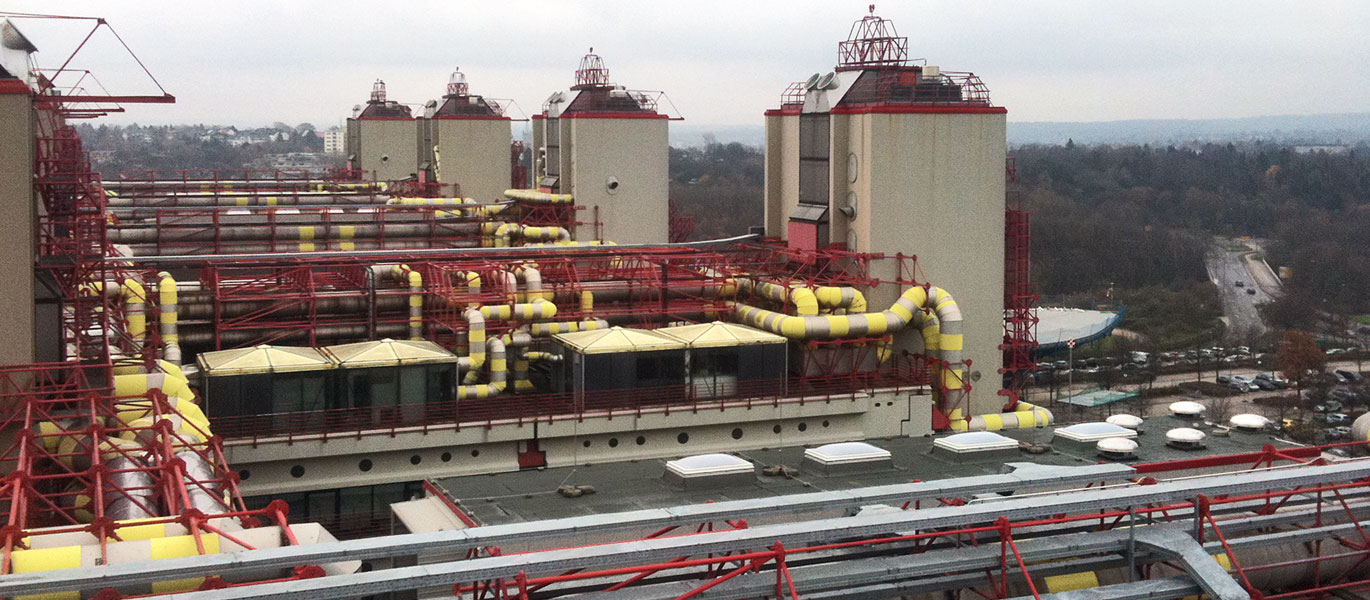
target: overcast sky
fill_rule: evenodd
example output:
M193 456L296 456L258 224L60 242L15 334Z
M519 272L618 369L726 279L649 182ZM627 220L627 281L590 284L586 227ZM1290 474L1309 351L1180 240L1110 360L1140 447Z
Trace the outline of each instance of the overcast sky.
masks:
M5 10L105 17L177 101L174 105L131 106L126 114L107 117L105 122L255 124L311 122L321 127L339 123L368 95L373 79L385 79L391 99L417 104L440 96L454 66L467 73L474 94L514 99L526 114L535 111L550 92L570 86L579 59L591 45L605 59L613 80L632 89L664 90L680 113L693 125L756 125L789 83L834 68L837 44L867 9L864 1L709 2L600 1L590 2L340 0L98 1L7 0ZM1147 118L1207 118L1370 111L1370 1L927 0L877 3L877 14L890 19L909 41L910 53L946 70L976 72L1013 121L1092 121ZM101 32L72 66L91 68L114 93L155 91L107 32ZM39 48L39 65L56 68L89 28L89 23L22 20L16 22Z

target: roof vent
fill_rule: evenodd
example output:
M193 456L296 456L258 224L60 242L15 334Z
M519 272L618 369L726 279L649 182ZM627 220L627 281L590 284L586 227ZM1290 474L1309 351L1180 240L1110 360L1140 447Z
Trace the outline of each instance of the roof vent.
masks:
M1076 442L1090 443L1109 438L1121 438L1128 439L1137 437L1137 431L1118 425L1105 422L1091 422L1078 424L1056 429L1053 436Z
M1104 458L1112 460L1123 460L1135 458L1138 445L1134 440L1120 437L1110 437L1099 440L1096 445L1097 453Z
M1262 430L1269 426L1271 422L1268 418L1260 415L1246 413L1235 415L1229 419L1229 423L1232 429L1242 432L1257 432Z
M1117 414L1108 417L1104 422L1133 430L1140 430L1144 420L1140 417L1128 414Z
M1202 449L1206 447L1205 441L1206 434L1196 429L1190 428L1175 428L1170 430L1166 434L1166 442L1168 446L1179 449L1186 450L1191 450Z
M1191 401L1178 401L1169 405L1169 409L1172 415L1183 418L1192 419L1199 418L1205 412L1206 407L1199 403Z
M755 478L754 467L750 461L730 454L715 453L687 457L667 462L663 478L671 485L682 488L691 489L706 486L748 482Z
M992 432L983 431L954 434L934 441L934 447L943 451L959 455L989 452L1016 451L1018 447L1018 442L1011 438Z
M888 468L892 466L892 457L890 451L862 442L845 442L825 445L804 450L804 469L827 474L829 473Z

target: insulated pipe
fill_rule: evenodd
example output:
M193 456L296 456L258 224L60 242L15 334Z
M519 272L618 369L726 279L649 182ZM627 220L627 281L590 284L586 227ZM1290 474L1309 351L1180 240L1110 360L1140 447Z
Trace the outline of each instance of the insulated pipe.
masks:
M536 351L528 351L524 353L526 358L531 361L561 362L563 359L563 355L548 352Z
M172 364L179 365L182 359L177 327L178 309L177 304L178 296L177 283L168 272L163 271L158 274L160 279L158 287L160 311L160 329L163 347L163 358Z
M481 312L474 308L469 308L462 312L468 323L467 338L468 356L458 358L458 368L467 372L467 383L474 383L477 378L477 374L486 361L487 347L487 340L485 328L485 319Z
M564 228L549 226L545 227L531 226L522 226L518 233L527 241L552 241L563 242L572 241L572 235L570 231Z
M593 313L594 299L594 293L584 289L580 294L580 307L582 314L588 316Z
M512 246L511 238L519 229L518 225L512 223L496 221L488 221L480 224L480 233L483 235L482 242L483 247L503 248Z
M489 305L480 307L479 311L486 319L501 320L508 320L513 319L525 321L552 319L557 314L557 308L554 303L540 299L536 299L531 302L506 305Z
M178 207L203 207L302 206L323 205L341 203L360 205L383 205L379 197L370 195L318 193L300 194L280 193L272 195L229 194L211 193L202 194L170 194L163 196L118 196L107 199L108 207L115 209L135 208Z
M476 202L474 199L457 197L445 198L401 197L395 197L387 200L386 205L410 205L433 206L458 206L472 204Z
M485 384L463 385L456 387L456 398L460 400L472 398L487 398L500 394L506 389L508 376L505 345L497 338L492 338L487 341L489 352L489 382Z
M109 263L136 264L147 264L189 262L196 263L221 258L226 260L263 259L336 258L331 252L274 252L267 250L257 254L187 255L170 255L154 257L142 257L110 256L105 259ZM649 249L656 250L679 248L703 248L761 239L761 235L753 233L717 239L675 243L650 243L619 245L612 242L573 242L565 244L535 244L524 247L545 247L572 255L581 251L576 247L595 246L615 246L619 250ZM458 250L453 247L443 247L401 252L394 250L367 250L353 253L354 257L373 257L379 260L392 259L398 255L446 257L450 256L473 257L487 255L499 257L509 250L487 248Z
M1012 412L983 414L971 416L968 420L962 417L960 408L954 408L946 414L951 421L951 431L991 431L1039 428L1051 425L1054 419L1053 414L1048 409L1020 401Z
M530 302L536 299L543 300L552 300L552 294L548 292L543 292L543 285L540 271L534 266L530 264L524 264L516 268L516 274L523 282L524 294L519 300L525 302Z
M751 293L784 304L792 301L799 316L811 316L819 314L820 307L827 309L844 309L849 313L864 313L868 309L863 293L851 287L819 286L810 288L801 286L792 288L774 283L754 280L747 278L737 278L736 282L739 292Z
M312 253L322 253L336 257L335 251L353 252L348 256L355 256L355 251L390 252L414 249L451 251L455 249L479 248L479 240L437 240L421 238L403 238L405 239L361 240L279 241L272 243L236 243L226 248L216 248L214 243L207 242L201 247L158 248L155 244L139 244L127 246L132 257L138 258L159 257L163 251L175 251L180 256L191 256L206 260L213 260L207 257L221 256L234 260L267 253L274 258L295 254L295 251L285 250L293 245L301 252ZM215 252L225 252L226 254L211 254Z
M108 229L108 238L111 243L134 245L160 242L224 242L247 241L309 242L317 240L374 240L380 238L414 238L444 236L460 234L473 236L482 232L482 224L473 222L444 222L440 224L427 222L411 222L369 223L350 225L329 224L301 225L262 224L213 226L209 223L189 229L148 226L112 227Z
M556 334L605 329L609 328L609 323L603 319L590 319L592 320L557 322L543 322L530 324L529 333L535 337L548 337Z
M504 191L504 197L524 203L533 204L571 204L574 197L570 194L552 194L529 189L508 189Z
M143 285L134 279L126 279L120 289L125 308L125 317L127 324L127 332L131 340L131 348L133 353L137 354L142 348L147 334L146 311L146 291Z
M411 340L423 340L423 281L422 276L418 271L412 270L406 263L392 267L391 276L402 285L407 284L411 292L409 298L409 336Z
M940 329L938 348L941 361L947 366L941 370L939 390L945 390L940 406L945 410L958 406L964 396L962 353L963 344L960 311L951 295L940 288L915 286L909 289L885 312L843 315L791 316L734 302L735 314L740 322L794 339L837 339L854 337L879 336L897 331L917 319L914 314L928 307L936 314Z
M514 362L514 391L517 393L532 390L534 387L529 377L529 365L530 361L527 355L527 351L522 351L517 353Z

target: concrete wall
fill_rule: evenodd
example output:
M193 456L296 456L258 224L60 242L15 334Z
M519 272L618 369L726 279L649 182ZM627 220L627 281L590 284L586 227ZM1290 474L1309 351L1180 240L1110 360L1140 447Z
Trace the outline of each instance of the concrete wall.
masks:
M21 82L12 89L0 86L0 220L6 224L6 232L0 236L0 281L4 281L4 293L0 295L0 332L4 333L5 343L0 345L0 364L31 363L35 361L35 337L34 278L35 250L34 230L35 216L34 172L35 162L35 117L30 96ZM47 331L46 336L58 336L59 331Z
M408 177L416 172L419 164L418 139L418 129L414 119L357 119L357 154L360 168L365 172L365 177L377 180L396 180Z
M669 231L668 180L669 143L667 118L559 118L564 125L561 132L570 134L560 141L564 164L569 158L569 167L562 175L562 190L573 194L577 205L585 206L584 221L593 219L598 206L598 219L603 223L602 238L621 244L668 242ZM617 179L618 187L611 190L608 185L610 178ZM590 240L588 232L581 230L577 239Z
M858 216L853 226L857 251L915 254L928 283L947 289L957 300L965 318L965 357L972 360L972 413L996 412L1003 400L999 398L1003 312L1005 178L1006 139L1004 114L868 114L851 116L848 143L861 162L869 162L868 169L857 165L858 177L849 187L858 194ZM887 307L899 291L889 285L868 295L872 307ZM888 272L875 273L882 279L893 279L895 265L882 265ZM906 335L909 345L917 344L915 336Z
M431 119L429 124L433 132L433 142L439 149L439 182L460 184L462 196L472 198L484 203L503 201L503 191L509 189L511 173L509 155L512 138L510 119Z
M932 399L926 395L879 391L841 399L731 407L697 411L644 411L643 415L589 416L581 420L571 419L454 428L448 424L362 436L340 434L323 441L316 436L294 440L290 445L279 439L254 446L248 440L225 442L226 459L234 468L248 473L239 487L246 496L418 480L427 477L477 475L518 470L517 457L521 442L537 439L550 467L638 459L671 458L711 452L752 450L761 448L927 434ZM362 472L359 466L362 459L372 460L372 469ZM301 478L290 475L295 465L305 469Z
M765 172L765 194L764 221L767 236L785 238L789 214L798 203L799 192L798 173L799 155L798 151L799 119L798 115L769 115L765 117L766 135Z

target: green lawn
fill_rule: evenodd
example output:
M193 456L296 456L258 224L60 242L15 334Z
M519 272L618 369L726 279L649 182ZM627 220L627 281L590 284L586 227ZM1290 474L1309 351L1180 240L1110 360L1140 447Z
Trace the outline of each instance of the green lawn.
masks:
M1356 315L1351 317L1352 320L1358 323L1370 325L1370 313L1365 315Z

